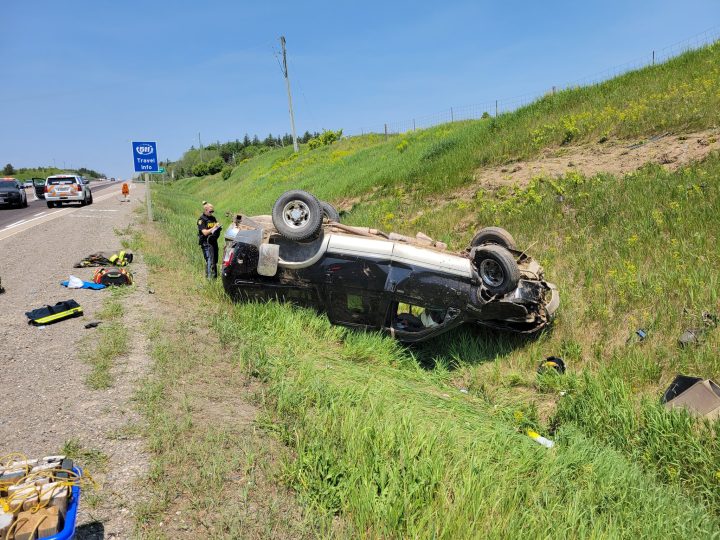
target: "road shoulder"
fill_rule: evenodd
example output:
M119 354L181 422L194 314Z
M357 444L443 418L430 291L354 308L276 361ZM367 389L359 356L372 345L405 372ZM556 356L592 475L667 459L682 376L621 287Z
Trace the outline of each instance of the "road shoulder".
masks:
M159 299L158 308L144 326L150 343L153 365L138 394L138 405L147 422L147 438L152 455L150 473L145 484L149 497L137 505L135 514L141 536L152 537L310 538L318 535L317 527L306 514L293 493L281 480L283 465L289 458L289 449L269 429L258 405L263 399L263 386L244 370L234 351L220 344L211 324L215 317L222 317L222 308L201 292L209 285L186 272L176 260L177 254L169 240L151 226L143 230L143 251L149 263L151 284Z
M148 461L144 441L138 428L142 418L134 411L133 399L138 380L144 376L149 363L143 333L138 330L139 316L148 310L145 264L139 256L131 266L137 284L120 295L110 290L69 290L59 284L71 274L89 281L95 268L76 269L72 266L86 255L98 251L115 252L127 243L128 228L139 215L133 209L142 208L141 199L130 204L121 203L110 197L46 222L40 223L0 241L0 274L7 292L0 297L0 325L5 333L0 358L4 366L4 413L0 420L1 454L20 452L32 457L61 453L66 453L96 479L99 488L84 491L81 498L77 538L127 538L133 531L132 506L143 491L137 480L145 476ZM108 352L109 384L97 387L87 384L94 367L87 361L98 356L97 347L102 335L114 340L108 306L115 296L122 313L114 321L127 332L127 343ZM84 316L41 327L27 325L26 311L70 299L76 300L84 310ZM87 330L84 325L95 320L102 324Z

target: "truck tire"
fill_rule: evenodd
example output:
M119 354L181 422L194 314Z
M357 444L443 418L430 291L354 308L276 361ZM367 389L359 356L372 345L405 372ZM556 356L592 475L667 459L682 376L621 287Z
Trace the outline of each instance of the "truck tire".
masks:
M509 249L516 249L515 241L511 234L503 228L497 227L485 227L478 232L473 238L470 245L471 248L488 244L496 244Z
M330 204L324 201L319 201L325 218L329 221L334 222L340 223L340 216L337 210Z
M320 232L323 220L323 211L319 201L310 193L300 190L292 190L284 193L277 199L273 207L272 214L273 225L281 235L290 240L301 241L313 238Z
M473 248L471 255L473 262L484 287L493 295L504 295L513 290L517 287L520 277L520 271L513 255L504 247L497 245L490 244Z

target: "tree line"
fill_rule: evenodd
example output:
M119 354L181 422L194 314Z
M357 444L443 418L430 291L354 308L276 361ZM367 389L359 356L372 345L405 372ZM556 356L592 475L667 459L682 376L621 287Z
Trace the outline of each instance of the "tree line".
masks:
M247 133L242 140L238 139L224 143L217 143L211 144L206 147L207 150L216 150L226 163L230 163L234 156L237 161L238 154L242 154L244 150L253 147L261 147L274 148L288 146L292 145L293 141L291 135L287 133L283 135L274 136L270 134L262 141L256 134L251 139ZM298 143L306 143L313 138L319 136L318 132L312 133L306 131L303 135L298 137Z
M223 143L218 142L210 144L201 148L191 147L178 162L165 164L172 166L176 178L214 174L222 171L224 177L229 175L232 167L242 161L253 157L272 149L292 145L292 135L287 134L275 136L271 134L261 140L256 134L251 138L247 133L243 138ZM297 139L299 143L307 143L312 139L320 137L320 133L307 131Z
M84 177L101 178L106 177L103 173L83 167L76 169L70 169L64 170L52 167L15 168L11 163L7 163L4 167L2 171L3 176L16 176L22 179L31 178L29 177L35 176L39 177L66 172L72 174L77 174Z

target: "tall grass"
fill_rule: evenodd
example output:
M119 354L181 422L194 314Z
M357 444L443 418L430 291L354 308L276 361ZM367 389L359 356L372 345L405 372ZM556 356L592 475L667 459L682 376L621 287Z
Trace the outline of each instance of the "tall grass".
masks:
M554 338L546 335L538 342L486 333L482 342L466 330L426 348L407 350L388 338L344 331L309 312L279 305L239 305L226 313L222 292L213 287L210 292L222 308L214 323L223 344L233 349L240 366L269 382L268 408L298 457L287 465L286 476L311 506L323 512L339 512L370 536L466 537L475 535L506 536L527 532L560 537L574 530L578 536L650 536L665 530L702 537L716 527L712 497L701 491L688 498L682 481L712 476L717 456L710 446L703 450L683 478L658 476L658 455L635 463L633 444L611 449L615 442L604 436L601 428L616 424L613 414L590 427L574 420L571 403L590 404L580 416L595 418L606 402L583 399L582 381L563 380L534 383L522 368L505 382L515 391L524 384L538 384L539 391L554 392L559 388L573 388L565 409L555 417L557 449L549 452L536 445L523 434L526 427L545 428L530 400L524 404L482 392L472 380L477 368L466 354L477 346L483 358L500 356L512 362L519 352L536 354ZM192 212L193 200L161 191L159 218L177 245L185 260L201 269L201 253L178 216ZM470 395L462 394L451 384L456 377L470 378ZM665 455L677 460L686 446L668 445ZM676 437L696 444L701 440L686 430ZM425 372L416 359L441 367ZM633 409L630 396L618 411ZM442 353L443 343L456 346Z
M477 165L509 161L570 142L608 137L640 137L667 131L717 126L720 49L717 45L594 87L562 92L500 119L442 126L386 142L375 136L346 140L332 147L294 155L287 151L269 152L238 167L229 180L184 181L158 191L159 219L181 255L175 263L202 269L202 257L191 228L201 199L212 200L217 208L267 214L276 196L287 188L305 188L330 201L357 198L345 221L413 233L419 229L461 250L480 226L503 225L544 265L548 278L560 286L563 306L552 330L532 339L466 327L427 344L406 349L381 336L348 333L307 312L273 304L228 306L218 287L209 290L220 306L215 326L223 342L236 351L240 367L265 379L270 387L267 407L298 455L287 467L287 478L318 510L343 513L365 536L469 537L532 534L544 536L653 536L657 534L711 536L720 514L720 424L699 423L682 412L666 412L658 402L663 387L679 372L712 378L720 372L718 332L710 332L703 344L679 351L675 341L685 327L696 325L702 310L718 311L719 156L672 173L651 165L625 177L568 175L559 179L537 179L525 188L507 188L438 207L435 195L470 181ZM559 377L535 375L536 364L551 354L565 357L570 373ZM551 452L537 446L522 434L527 427L551 434L559 444ZM636 329L645 328L649 337L640 343L631 339Z

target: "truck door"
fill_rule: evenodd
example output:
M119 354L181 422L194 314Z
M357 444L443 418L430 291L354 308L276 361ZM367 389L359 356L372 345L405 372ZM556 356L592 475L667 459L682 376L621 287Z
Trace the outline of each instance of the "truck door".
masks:
M327 257L324 262L327 287L327 310L330 320L334 323L368 330L379 329L384 325L389 303L389 298L385 291L389 262L345 255Z

